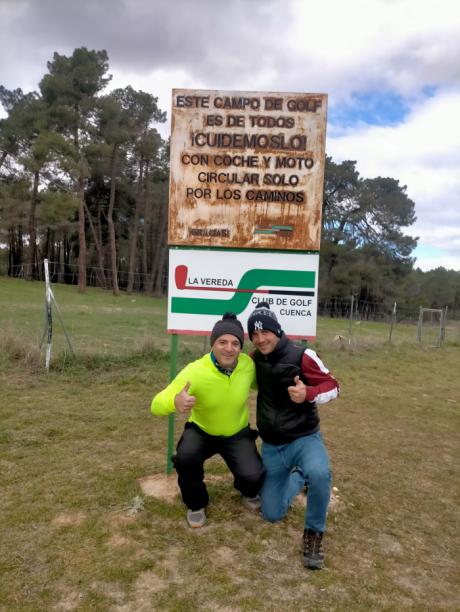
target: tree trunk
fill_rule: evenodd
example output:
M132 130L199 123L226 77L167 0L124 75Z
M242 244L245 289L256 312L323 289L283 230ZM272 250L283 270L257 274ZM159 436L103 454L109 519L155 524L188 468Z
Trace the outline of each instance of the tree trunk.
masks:
M78 220L79 253L78 262L78 267L79 271L78 276L78 292L83 294L86 290L87 284L86 270L87 258L87 251L85 229L85 205L84 178L82 164L83 164L82 155L79 142L79 128L77 124L74 133L74 145L80 156L78 173L77 188L77 193L79 201ZM74 108L79 116L79 108L77 103Z
M115 228L113 218L115 200L116 186L117 155L118 151L118 145L114 144L113 147L111 159L111 180L109 204L107 218L109 233L110 259L111 263L112 285L112 289L113 295L119 296L117 260L116 237Z
M146 253L145 256L146 261L145 264L145 292L150 295L153 293L153 283L154 279L153 275L154 271L154 267L153 246L156 233L153 228L152 220L157 208L154 201L149 202L146 198L146 213L145 230L143 247ZM158 220L158 215L156 217Z
M143 284L143 291L147 290L149 272L148 257L148 246L150 242L152 210L152 206L148 199L148 162L145 169L144 188L143 188L144 220L144 229L142 239L142 262Z
M32 280L35 276L36 244L36 209L38 197L39 171L35 171L34 177L29 217L28 234L29 232L29 250L25 276L27 280Z
M86 273L86 257L87 253L85 231L85 220L84 181L83 176L80 175L78 181L79 211L78 217L79 223L78 236L79 234L79 267L78 290L79 293L85 293L87 284Z
M48 259L49 261L49 235L50 231L48 226L46 229L44 240L42 242L43 246L42 249L43 259Z
M70 241L68 237L68 231L64 230L63 240L64 246L64 281L67 285L72 283L71 256L71 245Z
M105 289L107 284L104 271L104 257L101 244L97 234L93 223L91 214L88 208L85 199L84 204L85 210L93 237L97 254L98 259L99 271L98 275L99 279L99 284Z
M161 296L163 292L162 284L164 271L166 266L166 260L168 252L167 241L167 221L168 217L166 204L162 199L160 211L161 211L160 224L156 247L155 270L156 277L154 294L157 296Z
M347 222L348 222L348 213L342 217L342 218L333 238L332 243L336 248L343 236L343 232ZM333 268L335 267L338 261L338 257L336 252L330 252L330 259L328 267L327 276L330 281Z
M49 268L50 278L51 282L54 282L57 271L57 263L59 255L57 250L58 248L56 240L56 229L50 230L49 249L49 256L50 264Z
M23 263L23 250L22 227L19 225L16 233L16 229L13 225L9 230L9 246L8 269L8 276L18 277L21 276L21 267Z
M102 202L98 198L97 205L97 216L95 220L95 231L99 242L101 253L99 258L100 264L102 270L101 275L101 286L104 286L104 288L108 288L111 286L111 282L109 278L107 278L107 259L106 250L107 246L104 242L102 227Z
M8 152L4 150L0 156L0 169L3 164L8 154Z
M13 230L11 227L8 231L9 238L8 251L8 277L10 277L14 276L14 267L13 252Z
M157 259L160 255L161 231L162 207L162 198L161 193L155 201L151 202L152 216L156 221L155 225L151 227L150 238L150 258L151 262L150 269L150 274L148 275L147 282L146 291L148 294L152 294L157 266Z
M58 275L58 283L64 283L65 281L64 265L65 259L65 230L63 230L61 236L59 252Z
M132 293L134 282L135 263L137 259L138 231L139 221L142 199L143 176L144 166L144 160L141 156L139 163L139 173L138 186L134 214L130 230L129 258L128 277L127 292Z
M161 250L160 256L158 261L157 274L155 285L154 295L160 298L163 294L163 277L166 269L167 263L167 257L168 249L165 243Z

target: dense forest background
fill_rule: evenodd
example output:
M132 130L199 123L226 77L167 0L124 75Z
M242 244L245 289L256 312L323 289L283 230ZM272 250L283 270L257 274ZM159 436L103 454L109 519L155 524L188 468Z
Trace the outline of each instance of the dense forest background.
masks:
M155 127L166 120L166 114L158 106L158 99L149 93L135 90L130 86L105 93L110 80L108 53L79 48L69 57L55 53L40 83L38 92L25 93L20 89L10 91L0 85L0 99L7 116L0 121L0 273L32 279L43 278L42 259L49 259L53 281L76 284L82 293L89 284L111 289L115 295L122 289L162 296L166 289L169 143L163 139ZM327 156L323 205L323 221L320 263L320 302L331 310L352 295L369 313L387 311L397 301L399 309L448 308L450 317L460 317L460 272L440 268L427 272L415 269L412 254L417 240L403 233L415 220L415 205L397 179L386 177L367 179L360 177L354 161L335 162Z

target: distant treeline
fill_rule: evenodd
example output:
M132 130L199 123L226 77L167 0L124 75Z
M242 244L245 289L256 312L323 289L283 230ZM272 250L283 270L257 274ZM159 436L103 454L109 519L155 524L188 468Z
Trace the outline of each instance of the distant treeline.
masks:
M103 93L110 80L108 53L79 48L69 57L55 53L39 85L39 91L26 93L0 86L0 100L8 116L0 121L0 273L32 279L43 278L42 262L46 258L52 262L53 281L78 285L80 291L84 291L88 283L107 288L117 294L120 289L160 295L165 292L167 275L167 227L169 160L169 144L162 139L154 125L166 121L166 113L158 108L158 99L149 93L127 87ZM352 293L358 301L390 308L395 301L410 308L448 306L451 315L460 311L460 273L441 268L425 273L413 269L412 252L417 242L403 231L415 221L414 205L397 179L386 177L361 179L354 160L336 164L329 156L326 160L320 269L320 296L322 303L341 295L345 301Z

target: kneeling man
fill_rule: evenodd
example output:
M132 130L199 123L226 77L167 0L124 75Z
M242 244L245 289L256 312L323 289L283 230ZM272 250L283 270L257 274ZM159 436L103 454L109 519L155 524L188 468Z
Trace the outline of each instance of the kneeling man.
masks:
M187 521L190 527L197 528L204 526L209 498L204 481L204 462L215 454L221 455L234 477L234 487L242 494L242 502L248 509L256 510L260 509L259 493L265 472L255 444L255 437L249 426L249 415L247 401L250 389L255 377L255 369L253 360L241 351L244 340L244 329L233 313L226 313L215 325L211 334L211 352L186 366L167 387L153 398L151 410L154 415L165 415L176 411L190 414L173 460L183 501L187 508Z
M262 460L267 471L261 493L261 511L264 519L273 522L280 520L287 512L294 497L306 486L307 490L307 505L304 523L303 564L310 569L322 569L324 562L322 540L326 525L327 510L330 498L331 478L328 455L320 431L320 421L317 406L338 397L339 391L338 383L315 352L293 344L283 332L275 314L266 302L261 302L248 318L248 334L256 349L253 355L256 366L258 391L257 402L257 425L262 441Z

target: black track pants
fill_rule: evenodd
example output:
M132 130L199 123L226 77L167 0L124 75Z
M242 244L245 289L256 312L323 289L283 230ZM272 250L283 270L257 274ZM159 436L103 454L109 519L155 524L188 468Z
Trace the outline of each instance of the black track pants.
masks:
M178 443L176 453L173 458L173 463L178 475L178 481L183 501L190 510L197 510L207 506L209 499L204 480L204 462L215 454L221 455L234 477L234 486L243 496L253 497L259 493L265 473L265 469L262 464L261 459L256 447L254 437L248 426L236 434L229 437L209 435L192 423L186 423L184 431Z

